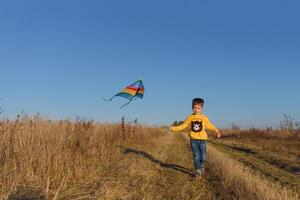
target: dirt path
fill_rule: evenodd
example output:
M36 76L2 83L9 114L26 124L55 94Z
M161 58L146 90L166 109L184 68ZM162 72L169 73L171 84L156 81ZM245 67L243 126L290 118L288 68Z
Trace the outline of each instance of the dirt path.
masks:
M121 190L128 190L127 196L114 196L114 197L130 199L214 199L214 194L210 189L209 184L205 176L198 178L194 178L192 154L187 140L182 135L178 134L179 135L169 135L148 146L131 146L121 147L125 158L122 162L127 163L127 172L124 173L126 179L123 180L123 185Z

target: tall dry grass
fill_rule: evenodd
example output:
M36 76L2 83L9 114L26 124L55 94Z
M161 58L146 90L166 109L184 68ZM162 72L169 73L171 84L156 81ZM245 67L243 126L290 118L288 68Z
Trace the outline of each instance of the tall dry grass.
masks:
M68 190L69 197L73 195L74 199L78 196L84 196L85 192L89 198L95 197L99 198L99 194L90 195L94 187L101 187L101 178L104 170L109 168L117 161L119 151L118 146L120 144L135 142L146 143L149 138L162 134L157 128L134 125L123 127L118 124L98 124L94 122L83 120L75 122L66 120L54 121L43 119L39 117L31 118L26 117L22 118L18 117L15 121L0 121L0 199L14 199L19 198L34 197L42 199L54 199L63 198L62 193Z
M251 199L262 200L295 200L299 199L297 193L280 185L276 183L273 183L265 179L237 161L231 158L227 155L208 145L208 164L211 171L213 175L218 177L220 182L218 186L221 194L222 198L227 199L246 199L253 200Z

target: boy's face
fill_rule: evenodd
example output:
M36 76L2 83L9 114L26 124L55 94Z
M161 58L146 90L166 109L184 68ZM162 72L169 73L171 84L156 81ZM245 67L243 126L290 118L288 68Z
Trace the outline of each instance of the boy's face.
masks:
M202 105L200 104L197 104L193 105L193 113L196 114L201 114L202 110Z

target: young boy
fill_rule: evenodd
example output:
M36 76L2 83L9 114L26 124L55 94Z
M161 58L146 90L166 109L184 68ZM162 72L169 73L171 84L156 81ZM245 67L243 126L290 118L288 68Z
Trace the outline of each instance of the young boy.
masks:
M196 171L196 176L198 176L202 173L204 172L203 163L205 162L206 158L206 141L208 137L206 131L206 130L210 130L215 132L217 134L217 138L220 138L220 133L218 129L214 126L204 114L202 114L203 104L204 106L204 100L200 98L197 98L193 99L192 104L193 114L189 115L183 124L180 125L175 127L176 126L171 126L169 129L174 132L178 132L183 130L187 127L189 126L191 127L190 134L190 142L193 154L194 163Z

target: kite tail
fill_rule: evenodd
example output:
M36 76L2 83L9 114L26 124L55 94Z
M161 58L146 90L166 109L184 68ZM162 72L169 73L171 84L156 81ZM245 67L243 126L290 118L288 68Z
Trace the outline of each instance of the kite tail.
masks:
M134 98L132 98L129 102L125 104L120 107L121 109L132 102Z
M132 102L133 101L137 100L137 98L133 98L133 99L129 101L129 102L125 104L120 107L121 109Z

